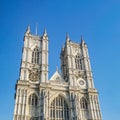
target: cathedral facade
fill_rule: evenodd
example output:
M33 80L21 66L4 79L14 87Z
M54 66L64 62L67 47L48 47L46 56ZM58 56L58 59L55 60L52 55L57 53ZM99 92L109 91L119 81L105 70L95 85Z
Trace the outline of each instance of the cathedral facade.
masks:
M32 35L30 31L30 27L28 27L25 33L24 38L24 45L22 51L22 57L20 69L20 75L19 79L16 84L15 104L14 111L14 115L13 120L102 120L100 108L98 98L98 93L94 86L94 84L88 51L87 45L83 39L81 39L81 43L75 43L71 41L67 34L66 37L65 45L62 47L60 55L61 63L61 73L57 70L49 80L48 77L48 36L46 30L44 32L42 36Z

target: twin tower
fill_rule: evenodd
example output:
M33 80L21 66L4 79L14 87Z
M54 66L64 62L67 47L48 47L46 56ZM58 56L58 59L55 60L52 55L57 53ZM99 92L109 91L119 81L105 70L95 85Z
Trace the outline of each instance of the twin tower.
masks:
M60 56L61 62L61 74L57 70L49 80L48 77L48 36L46 30L44 32L42 36L32 35L30 31L30 27L28 27L24 35L24 44L22 52L22 57L20 71L20 76L18 82L17 80L16 89L15 100L14 115L13 120L102 120L99 103L98 98L98 93L94 86L89 56L88 53L88 49L86 44L82 38L80 44L72 42L67 34L66 39L64 47L61 50Z

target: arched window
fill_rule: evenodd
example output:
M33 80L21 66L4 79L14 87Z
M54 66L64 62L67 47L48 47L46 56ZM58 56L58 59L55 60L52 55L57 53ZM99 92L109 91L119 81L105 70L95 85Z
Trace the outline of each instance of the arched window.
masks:
M33 93L33 94L30 95L28 99L29 111L29 115L33 117L30 118L30 120L38 120L38 117L35 116L38 116L38 112L37 114L38 108L38 99L37 95Z
M60 96L56 97L52 102L50 108L50 120L69 120L69 109L67 104L64 98Z
M88 120L89 119L89 115L88 104L87 100L83 97L80 99L80 109L81 115L82 113L81 119L85 119Z
M85 109L84 110L88 109L88 105L86 99L85 98L81 98L80 103L80 105L81 109Z
M35 94L31 94L29 97L28 105L29 104L31 106L37 106L38 102L37 96Z
M75 60L76 69L78 69L82 70L82 60L81 60L79 55L76 55Z
M32 53L32 63L34 64L38 64L39 62L39 52L38 48L35 48Z

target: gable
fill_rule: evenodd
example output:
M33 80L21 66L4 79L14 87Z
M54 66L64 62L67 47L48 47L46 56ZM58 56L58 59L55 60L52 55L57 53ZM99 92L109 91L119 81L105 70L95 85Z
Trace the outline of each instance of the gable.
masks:
M61 76L58 72L57 70L50 79L50 81L62 81L62 77Z

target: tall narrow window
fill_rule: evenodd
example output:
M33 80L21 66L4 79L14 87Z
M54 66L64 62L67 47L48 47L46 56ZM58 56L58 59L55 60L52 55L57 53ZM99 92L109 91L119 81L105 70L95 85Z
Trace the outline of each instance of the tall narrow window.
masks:
M39 62L39 52L38 48L35 48L32 53L32 63L34 64L38 64Z
M67 104L64 98L60 96L56 97L52 102L50 108L50 120L69 120L69 109Z
M82 60L81 60L79 55L76 55L75 60L76 69L78 69L82 70Z
M31 120L35 120L37 119L33 116L37 116L37 109L38 103L38 99L36 94L31 94L28 99L29 110L29 114L34 117L31 118Z
M80 103L81 109L88 109L88 107L87 102L85 98L81 98Z
M37 96L35 94L31 94L29 97L29 105L33 106L37 106L38 100L37 101Z
M80 99L80 109L82 116L81 115L82 119L86 119L87 118L88 120L89 116L88 103L86 99L83 97Z

